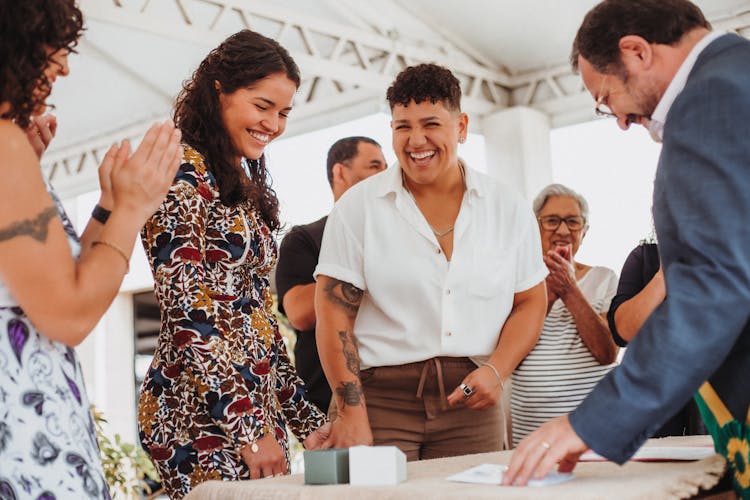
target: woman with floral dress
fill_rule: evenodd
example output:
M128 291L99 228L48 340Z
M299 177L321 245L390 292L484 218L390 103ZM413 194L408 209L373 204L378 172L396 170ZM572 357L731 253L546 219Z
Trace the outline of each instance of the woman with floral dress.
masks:
M138 231L161 202L179 165L180 134L170 122L151 128L132 157L127 143L110 148L99 170L102 191L100 202L79 239L60 203L42 175L39 159L54 135L57 120L44 113L53 82L69 73L67 58L82 32L83 16L72 0L0 0L0 154L4 177L0 187L0 499L109 498L81 370L74 348L89 334L118 293Z
M175 119L185 138L183 163L165 201L143 230L143 243L152 266L162 322L158 346L142 388L139 410L140 438L158 470L168 495L179 499L200 482L210 479L233 480L250 479L288 473L287 424L307 448L319 446L326 434L325 417L305 397L304 386L291 365L273 313L269 275L277 257L273 232L279 227L278 201L268 179L263 153L266 145L283 133L300 77L296 64L278 43L247 29L231 36L205 58L176 100Z

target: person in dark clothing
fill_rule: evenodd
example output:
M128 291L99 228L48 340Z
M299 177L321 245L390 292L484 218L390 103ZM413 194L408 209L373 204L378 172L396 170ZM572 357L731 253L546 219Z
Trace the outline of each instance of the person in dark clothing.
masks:
M331 391L322 369L315 339L315 324L314 297L315 283L313 272L317 264L327 216L309 224L294 226L285 237L280 248L276 276L279 310L287 316L297 336L294 352L297 371L305 383L309 399L324 412L328 410L331 397ZM329 149L327 161L327 177L333 193L334 201L338 200L345 191L358 182L386 169L386 162L379 144L371 138L360 136L341 138Z
M621 272L617 292L611 303L607 317L614 342L621 347L626 347L635 336L642 325L655 308L666 299L666 290L660 264L657 244L644 241L628 255ZM703 434L707 434L696 405L692 399L662 426L652 437L659 437Z

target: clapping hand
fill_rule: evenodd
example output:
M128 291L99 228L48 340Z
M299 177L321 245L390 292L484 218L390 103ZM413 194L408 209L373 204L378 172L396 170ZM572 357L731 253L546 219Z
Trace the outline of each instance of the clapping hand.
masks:
M548 296L558 297L563 298L571 288L576 286L575 268L573 262L572 250L570 245L557 247L548 251L544 257L544 261L549 271L549 274L546 279L546 284L548 292Z
M56 134L57 124L56 116L47 114L49 115L32 116L29 127L25 131L27 137L39 160Z
M152 125L133 154L129 156L130 144L125 140L116 155L109 174L114 207L121 206L131 212L142 215L144 219L152 215L161 203L174 179L180 164L182 149L180 145L181 134L170 119L163 123ZM102 174L100 171L100 183Z

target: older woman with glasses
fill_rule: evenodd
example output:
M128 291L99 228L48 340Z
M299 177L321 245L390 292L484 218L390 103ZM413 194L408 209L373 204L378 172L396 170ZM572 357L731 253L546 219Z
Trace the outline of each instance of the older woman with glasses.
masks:
M560 184L552 184L543 189L535 199L533 205L540 229L544 261L549 271L546 281L548 301L547 314L539 341L514 372L511 405L514 446L525 436L550 419L567 413L576 408L597 383L614 365L617 349L607 325L606 313L617 288L618 279L615 272L605 267L583 265L574 259L588 228L588 203L580 194Z

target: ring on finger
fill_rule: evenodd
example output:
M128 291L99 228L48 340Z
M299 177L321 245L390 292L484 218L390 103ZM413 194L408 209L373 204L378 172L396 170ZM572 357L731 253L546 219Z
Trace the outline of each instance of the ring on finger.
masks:
M549 450L551 447L550 443L546 442L547 441L542 441L539 445L546 449L544 450Z
M473 393L474 391L475 390L464 383L461 383L459 386L463 393L465 398L469 398Z

